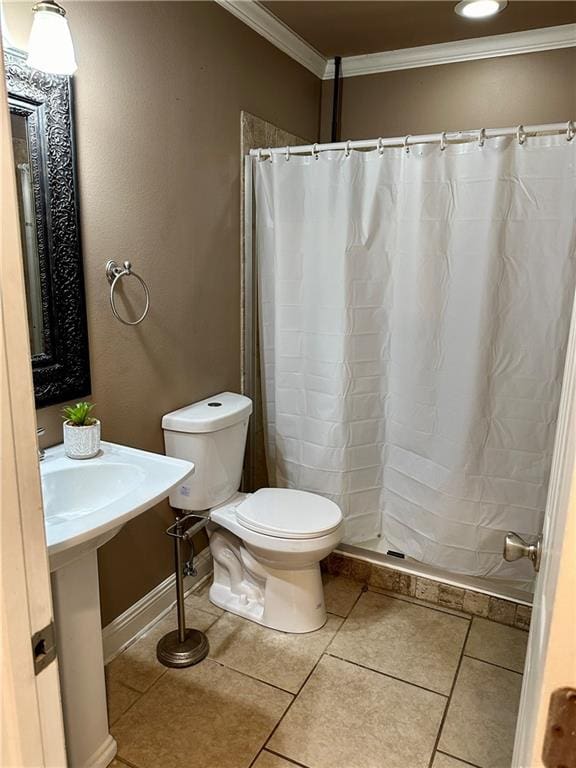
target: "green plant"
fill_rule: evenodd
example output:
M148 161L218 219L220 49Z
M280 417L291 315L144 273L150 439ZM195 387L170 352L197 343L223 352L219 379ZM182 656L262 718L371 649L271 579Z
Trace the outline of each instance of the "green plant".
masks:
M79 402L72 406L67 406L62 409L63 413L63 417L66 422L74 426L90 426L96 423L96 419L90 415L95 405L87 402Z

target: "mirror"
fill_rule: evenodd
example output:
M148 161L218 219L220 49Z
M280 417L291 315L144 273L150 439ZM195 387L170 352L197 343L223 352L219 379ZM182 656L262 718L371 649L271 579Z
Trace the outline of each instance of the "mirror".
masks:
M40 278L40 268L38 248L38 236L36 226L36 215L28 132L29 128L26 114L21 110L12 109L11 114L12 139L20 219L20 227L27 303L30 344L32 357L42 354L45 349L43 334L46 327L43 317L43 296Z
M18 195L24 273L28 314L30 346L36 403L38 407L90 395L90 373L82 261L79 231L70 78L48 74L29 68L21 52L7 51L4 56L11 123L15 176Z

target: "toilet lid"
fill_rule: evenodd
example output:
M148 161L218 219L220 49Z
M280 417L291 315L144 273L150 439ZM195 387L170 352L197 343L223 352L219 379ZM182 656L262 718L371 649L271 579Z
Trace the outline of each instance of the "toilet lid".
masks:
M236 516L240 524L254 531L275 537L295 539L315 538L329 534L339 526L342 520L342 513L335 503L319 495L303 491L288 489L264 488L256 491L237 507Z

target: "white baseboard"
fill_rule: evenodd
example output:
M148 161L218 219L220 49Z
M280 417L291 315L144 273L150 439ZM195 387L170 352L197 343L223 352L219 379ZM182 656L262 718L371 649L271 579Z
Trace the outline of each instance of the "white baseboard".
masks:
M175 605L175 575L172 574L160 584L102 629L102 635L104 662L108 663L164 616ZM212 573L212 560L208 546L194 559L197 570L196 576L185 577L184 584L186 594L196 587Z

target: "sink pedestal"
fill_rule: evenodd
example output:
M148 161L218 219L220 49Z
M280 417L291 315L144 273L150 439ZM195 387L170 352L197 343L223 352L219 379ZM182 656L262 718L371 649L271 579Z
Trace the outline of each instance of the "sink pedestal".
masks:
M100 610L97 556L97 550L93 548L78 558L51 573L52 591L54 608L68 763L69 768L106 768L116 755L116 742L110 734L108 724Z
M79 461L65 456L63 445L48 448L40 465L47 541L50 567L68 764L68 768L106 768L116 755L116 742L109 733L103 658L97 558L96 550L118 533L122 526L167 496L174 487L195 471L192 463L102 441L99 455L89 460Z

